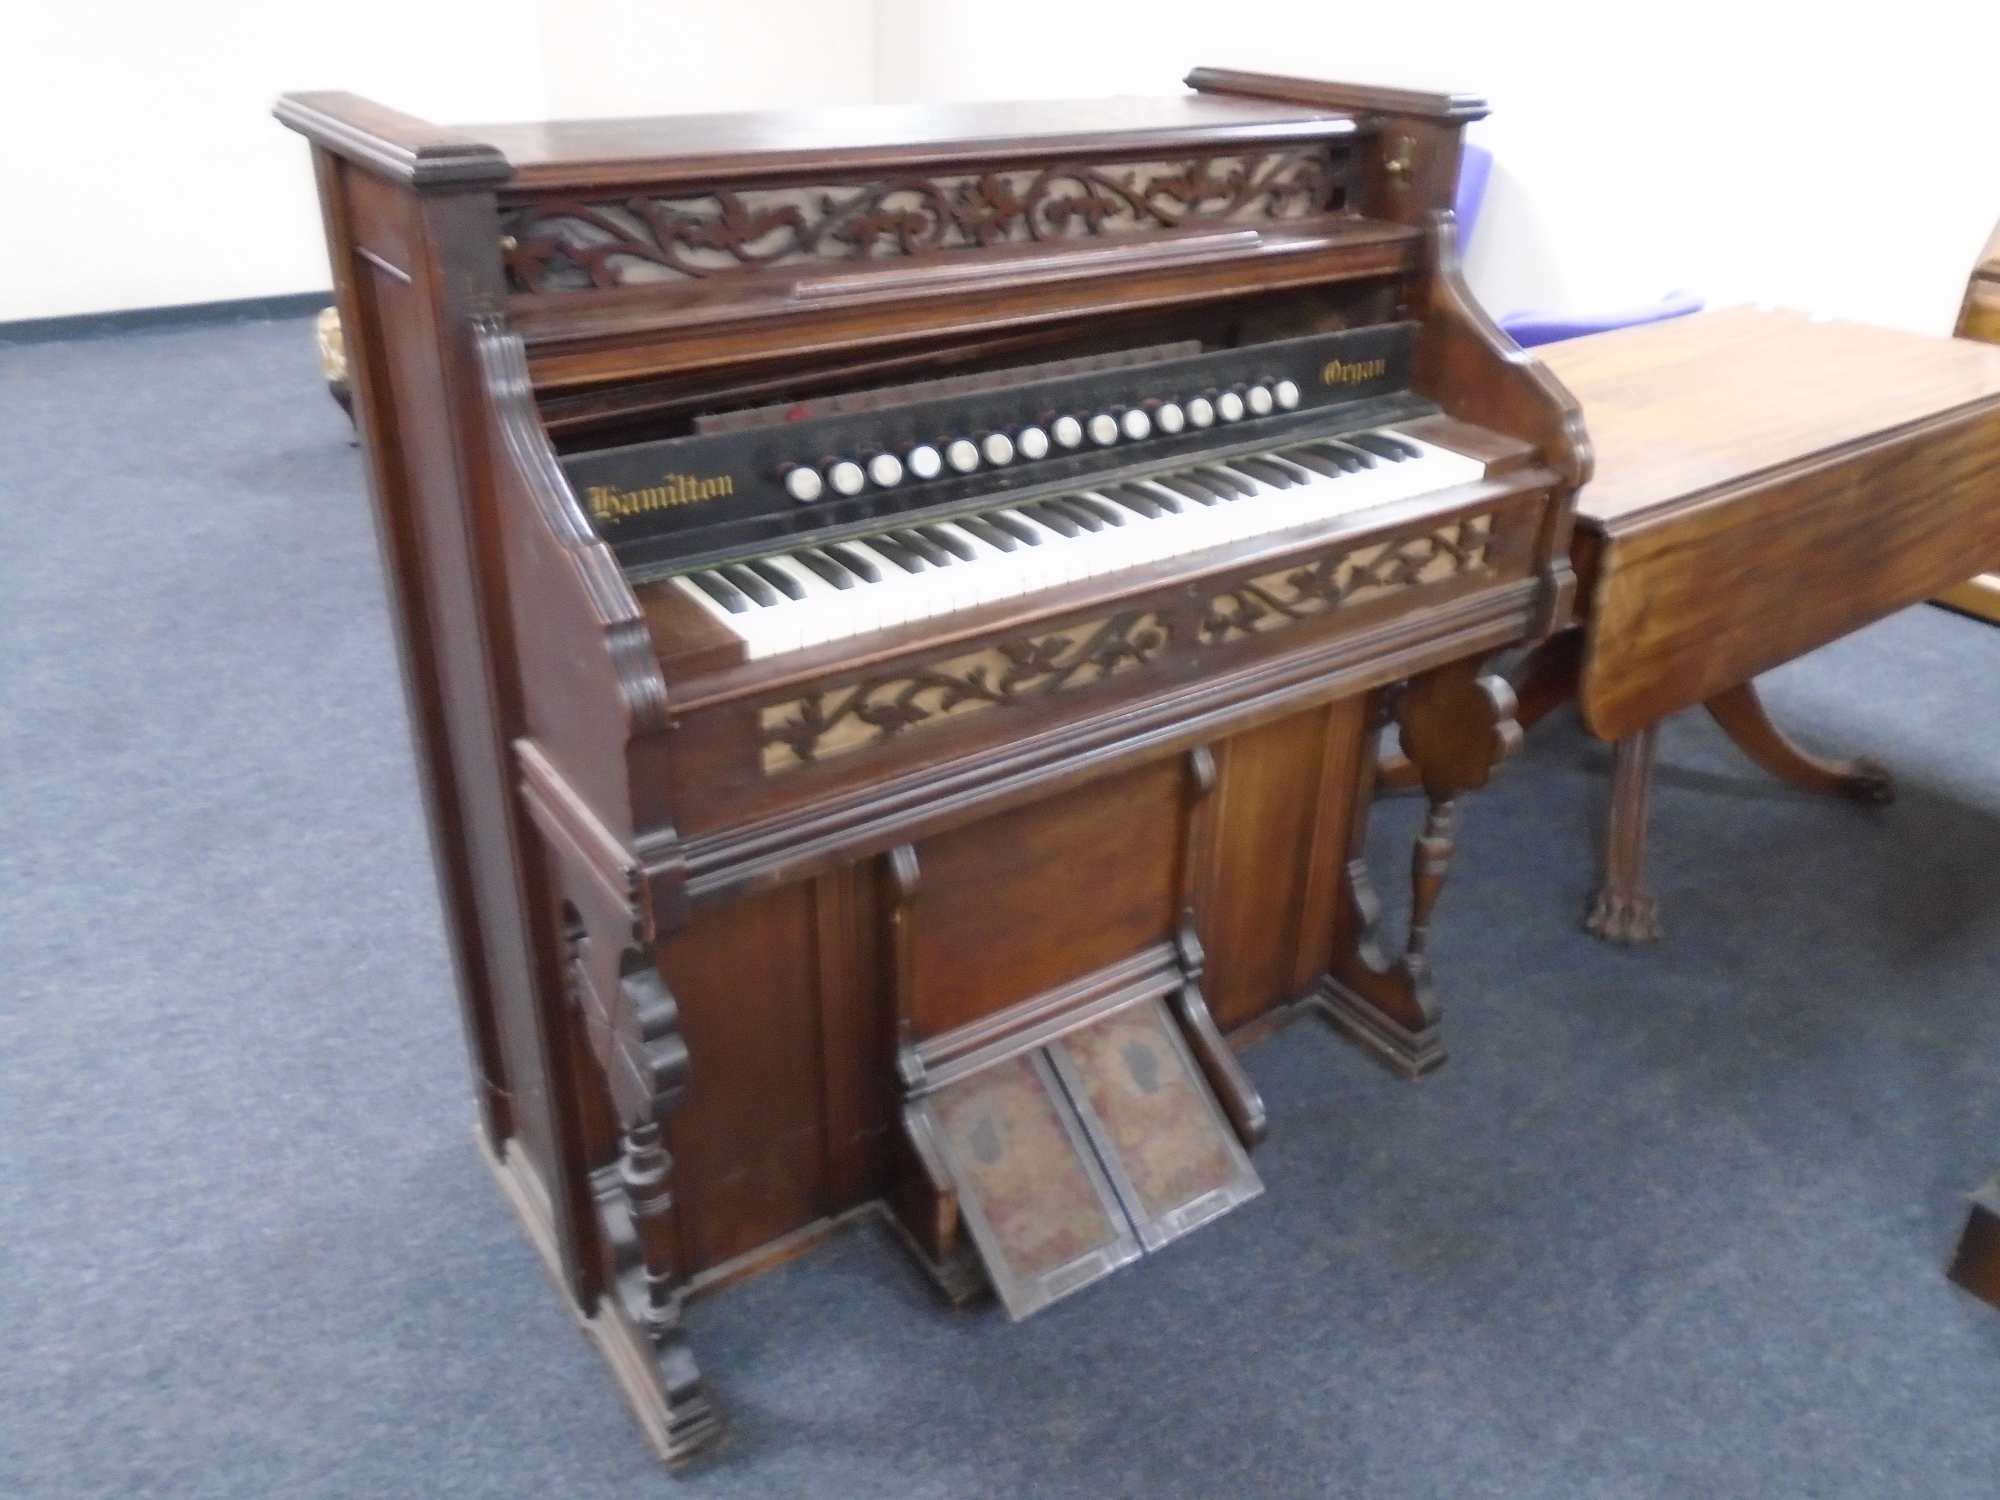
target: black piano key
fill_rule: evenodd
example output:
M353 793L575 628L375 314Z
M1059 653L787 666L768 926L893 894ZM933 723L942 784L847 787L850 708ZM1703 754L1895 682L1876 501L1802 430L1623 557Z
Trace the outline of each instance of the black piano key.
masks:
M903 529L892 534L893 540L935 568L946 568L955 561L955 555L912 529Z
M882 571L873 561L850 548L839 544L828 544L823 550L836 562L867 583L878 583L882 581Z
M1123 503L1128 495L1135 501L1141 501L1152 504L1159 514L1179 513L1186 507L1178 496L1164 494L1140 484L1129 483L1119 485L1107 492Z
M1129 511L1149 520L1159 519L1165 512L1163 505L1149 495L1125 485L1107 486L1101 493Z
M1022 524L1014 517L1001 512L984 514L980 519L998 529L1002 530L1022 543L1030 546L1039 545L1041 538L1028 526Z
M1419 455L1417 450L1387 434L1370 432L1352 434L1346 439L1348 443L1393 462L1399 462Z
M917 532L938 546L947 550L963 561L975 561L978 555L975 549L965 539L938 525L927 525L914 528Z
M1028 518L1067 539L1073 539L1083 534L1080 525L1061 512L1040 504L1030 504L1018 507Z
M1329 456L1301 447L1284 450L1283 456L1293 462L1330 478L1339 478L1348 472Z
M835 588L845 590L857 586L861 580L852 571L831 556L813 549L806 549L794 554L797 561Z
M739 614L748 612L751 607L750 602L727 580L712 572L697 572L686 575L691 582L730 612Z
M1092 508L1080 504L1072 498L1064 497L1042 502L1044 507L1054 509L1071 519L1085 531L1093 534L1105 530L1109 523Z
M1283 452L1271 452L1261 456L1261 461L1267 464L1281 469L1290 474L1295 484L1303 485L1316 483L1315 473Z
M803 600L807 594L803 585L780 569L773 566L765 559L749 562L748 567L782 593L795 600Z
M1169 488L1203 505L1212 505L1234 498L1233 492L1227 492L1219 485L1206 485L1194 474L1157 475L1152 482L1158 485Z
M1242 458L1229 461L1229 467L1254 479L1261 480L1278 488L1293 488L1301 482L1295 475L1281 467L1256 458Z
M1128 518L1117 505L1108 500L1093 494L1072 497L1072 503L1087 508L1111 526L1123 526Z
M1190 508L1180 495L1170 491L1164 492L1150 479L1144 482L1133 481L1127 487L1151 499L1170 513L1179 514Z
M962 517L953 524L978 539L1003 553L1013 553L1024 545L1023 541L1012 533L981 517Z
M1378 462L1375 456L1341 441L1329 440L1312 446L1319 451L1325 452L1335 461L1355 472L1376 467Z
M1198 471L1199 482L1226 488L1230 498L1253 498L1258 492L1253 485L1221 468L1210 466L1205 466Z
M755 604L762 607L777 607L781 601L781 596L764 579L747 567L735 564L727 564L716 570Z
M891 536L876 535L866 538L866 545L908 573L917 574L927 570L929 565L920 555L905 547Z

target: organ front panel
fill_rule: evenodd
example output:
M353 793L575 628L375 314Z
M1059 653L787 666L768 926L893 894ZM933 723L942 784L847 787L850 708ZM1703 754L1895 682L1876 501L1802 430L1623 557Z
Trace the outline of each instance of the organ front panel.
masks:
M340 94L289 97L279 116L312 138L482 1109L482 1137L507 1192L663 1458L679 1462L722 1430L679 1321L682 1300L795 1252L850 1213L878 1204L950 1300L992 1292L1019 1318L1255 1198L1266 1111L1235 1050L1273 1024L1314 1011L1411 1077L1443 1061L1425 942L1451 853L1456 803L1515 743L1510 694L1480 663L1568 619L1570 507L1590 459L1572 402L1473 305L1456 273L1448 200L1469 99L1200 70L1179 98L438 129ZM1378 734L1393 717L1431 805L1414 857L1407 935L1390 943L1360 855Z

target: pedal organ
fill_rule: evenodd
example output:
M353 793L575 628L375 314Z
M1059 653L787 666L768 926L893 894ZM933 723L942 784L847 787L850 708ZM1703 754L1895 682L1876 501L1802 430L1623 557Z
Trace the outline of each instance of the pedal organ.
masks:
M1589 458L1572 403L1472 305L1456 272L1448 203L1470 99L1201 70L1178 98L439 129L346 95L288 96L278 116L311 138L488 1147L504 1188L664 1458L697 1452L720 1428L679 1323L684 1293L779 1258L846 1211L877 1200L950 1296L990 1283L1018 1317L1252 1196L1265 1111L1229 1043L1309 1006L1412 1077L1442 1060L1423 942L1452 847L1452 806L1512 745L1511 698L1479 662L1567 619L1570 508ZM1429 797L1403 951L1386 954L1360 855L1377 731L1392 712Z

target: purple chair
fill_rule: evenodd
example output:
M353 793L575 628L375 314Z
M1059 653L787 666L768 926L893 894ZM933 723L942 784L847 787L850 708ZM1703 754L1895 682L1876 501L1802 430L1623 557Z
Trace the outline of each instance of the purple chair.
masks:
M1704 299L1688 291L1674 291L1652 304L1618 311L1594 314L1561 314L1521 308L1498 318L1498 324L1523 348L1687 315L1702 310ZM1478 217L1492 167L1492 154L1480 146L1463 145L1455 198L1455 209L1461 248L1469 241Z
M1490 174L1493 158L1490 152L1476 145L1464 144L1461 151L1461 163L1456 185L1454 208L1461 251L1470 239L1477 221Z

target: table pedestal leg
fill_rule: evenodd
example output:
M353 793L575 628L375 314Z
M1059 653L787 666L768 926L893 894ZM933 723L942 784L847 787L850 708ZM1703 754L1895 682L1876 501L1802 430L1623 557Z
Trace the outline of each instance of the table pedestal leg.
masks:
M1953 1261L1947 1273L1952 1281L1995 1307L2000 1309L2000 1177L1973 1193L1967 1221Z
M1752 682L1747 682L1707 700L1705 707L1739 748L1763 769L1802 790L1845 798L1874 805L1884 805L1894 800L1894 784L1888 770L1866 757L1833 761L1813 756L1788 739L1770 720Z
M1584 924L1591 933L1610 942L1633 944L1658 940L1662 934L1653 897L1641 885L1648 805L1656 750L1658 726L1653 724L1615 743L1611 804L1604 855L1604 880Z

